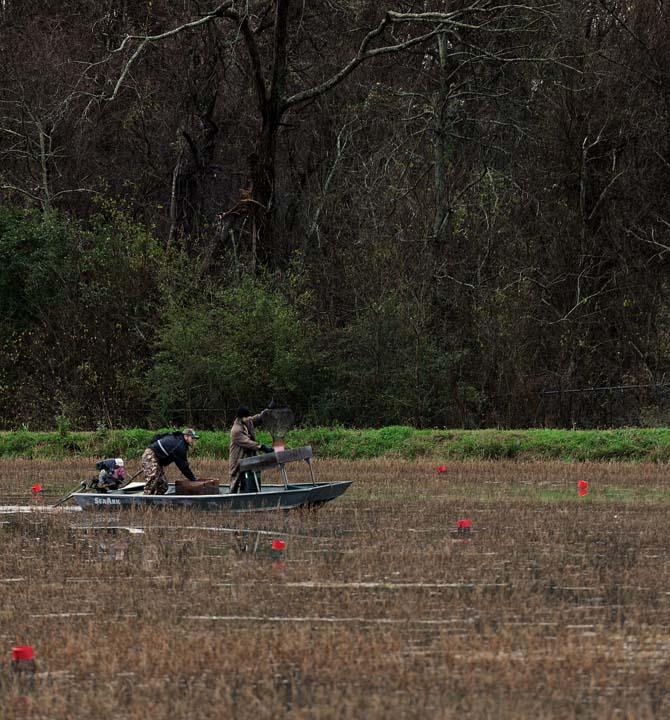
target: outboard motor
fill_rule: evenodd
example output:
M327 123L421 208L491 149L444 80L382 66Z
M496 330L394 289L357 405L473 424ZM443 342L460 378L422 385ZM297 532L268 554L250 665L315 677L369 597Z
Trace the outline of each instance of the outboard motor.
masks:
M120 458L110 458L96 462L96 468L99 472L99 476L92 481L91 487L96 489L100 492L105 492L118 489L123 483L125 479L125 467L124 460Z

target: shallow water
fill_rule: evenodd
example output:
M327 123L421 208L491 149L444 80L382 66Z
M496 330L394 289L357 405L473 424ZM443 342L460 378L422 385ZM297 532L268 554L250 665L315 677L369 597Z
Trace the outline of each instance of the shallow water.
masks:
M8 515L22 513L20 514L33 513L60 513L79 512L83 509L78 506L73 506L59 507L55 508L49 505L34 505L8 505L0 506L0 514Z

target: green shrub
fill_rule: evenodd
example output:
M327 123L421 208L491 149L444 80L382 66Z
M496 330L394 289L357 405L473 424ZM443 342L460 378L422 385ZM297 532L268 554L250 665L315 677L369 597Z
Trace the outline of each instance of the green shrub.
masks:
M148 373L148 384L154 389L152 395L162 417L175 416L177 407L223 408L223 420L228 420L224 410L233 411L240 403L261 409L271 397L300 403L301 396L309 392L310 380L316 371L312 326L303 317L298 307L273 288L270 281L246 276L235 286L220 288L200 288L198 292L166 296L166 309L159 323L156 362Z

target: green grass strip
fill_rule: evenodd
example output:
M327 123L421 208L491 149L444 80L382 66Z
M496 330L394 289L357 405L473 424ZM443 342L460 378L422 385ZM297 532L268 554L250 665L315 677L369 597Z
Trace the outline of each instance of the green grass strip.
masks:
M291 431L286 438L287 448L311 444L316 456L346 459L365 459L383 457L443 459L555 459L567 461L597 460L666 462L670 460L670 428L596 430L555 430L545 429L523 430L420 430L403 426L391 426L379 429L303 428ZM0 457L57 458L80 456L101 458L119 456L128 459L139 457L156 431L131 429L90 432L34 432L30 431L0 432ZM226 459L228 452L228 430L202 431L198 447L198 456ZM262 431L258 433L259 442L270 442L270 436Z

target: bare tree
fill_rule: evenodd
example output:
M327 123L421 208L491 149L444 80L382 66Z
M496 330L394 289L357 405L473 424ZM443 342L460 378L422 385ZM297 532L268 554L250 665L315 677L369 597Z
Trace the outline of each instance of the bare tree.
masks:
M290 0L276 0L273 4L273 15L269 18L266 3L239 3L229 0L196 18L165 31L149 35L129 34L109 58L125 57L112 91L104 99L115 99L146 48L175 38L207 23L220 24L221 19L229 21L227 36L233 43L238 36L245 46L258 119L258 129L250 157L249 182L246 191L249 201L245 203L246 225L250 231L253 256L271 257L273 253L273 216L276 205L277 138L289 115L295 118L300 109L332 91L351 76L361 65L423 46L437 38L443 54L443 63L448 63L449 48L457 46L455 41L447 42L447 35L460 41L460 33L513 34L525 29L514 24L523 14L547 17L548 11L545 3L534 3L528 6L480 0L463 3L453 11L402 12L389 10L381 13L381 19L360 34L357 47L344 62L322 77L303 77L290 51L302 27L303 7L293 6ZM436 212L435 227L443 229L445 168L444 149L435 147L441 158L436 165L436 181L440 184L441 208ZM443 85L439 113L442 123L446 122L448 99L443 95L449 90ZM172 203L174 228L174 207L179 202L177 185L173 183ZM271 43L265 43L265 36L269 30L272 34ZM180 167L183 148L179 152L175 165ZM509 53L504 60L511 62L518 58ZM444 66L445 79L450 71Z
M18 38L19 45L8 44L0 55L0 73L4 78L0 85L0 189L8 196L18 196L41 207L44 212L49 211L55 202L67 195L93 192L93 188L85 184L86 177L72 178L65 168L78 162L83 146L81 133L76 124L81 112L81 94L85 86L85 77L63 52L68 43L69 37L58 24L52 24L46 19L33 28L34 49L28 54Z

